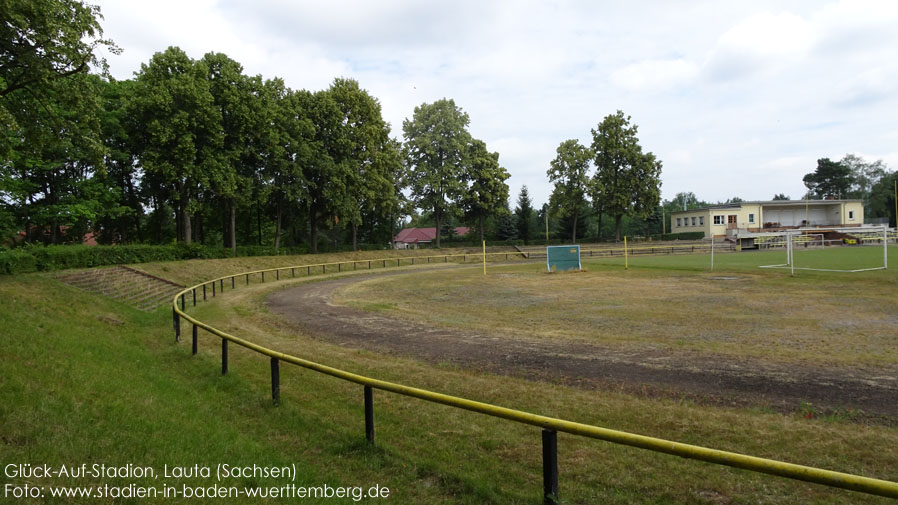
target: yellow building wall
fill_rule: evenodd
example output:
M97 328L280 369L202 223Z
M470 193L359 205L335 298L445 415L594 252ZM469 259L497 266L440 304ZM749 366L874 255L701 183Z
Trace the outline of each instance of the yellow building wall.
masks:
M843 224L850 225L859 225L864 223L864 210L862 202L848 202L844 204L843 211Z
M674 213L671 214L670 231L672 233L704 232L706 237L709 237L710 229L708 215L708 209ZM695 224L692 224L694 218ZM680 219L678 227L678 219Z

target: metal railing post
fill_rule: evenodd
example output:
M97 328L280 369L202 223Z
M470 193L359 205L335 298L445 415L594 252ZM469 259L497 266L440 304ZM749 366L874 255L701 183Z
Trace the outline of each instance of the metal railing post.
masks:
M222 375L227 374L228 370L228 340L222 337L221 351L222 349Z
M196 288L194 288L192 289L193 301L193 305L196 306L196 299L197 301L196 294Z
M365 429L366 439L369 444L374 444L374 425L373 402L373 389L369 386L364 386L364 399L365 421Z
M222 294L224 290L223 279L224 278L220 279L220 291Z
M246 285L249 285L249 274L246 274Z
M261 282L265 283L265 271L262 271L261 274Z
M235 276L232 276L231 279L232 289L235 289Z
M270 361L271 365L271 384L272 400L274 405L279 405L280 397L279 365L279 359L272 357Z
M175 332L176 342L180 342L180 318L177 312L173 306L172 310L173 322L173 328Z
M211 283L212 287L212 297L215 297L216 295L216 284L214 281Z
M559 492L558 483L557 450L557 432L553 430L542 429L543 490L544 498L543 503L546 505L554 505L558 503L558 496Z
M183 292L180 297L181 303L181 310L184 311L186 310L186 304L185 295Z
M279 280L279 270L276 270L276 280Z
M198 349L198 327L195 323L192 328L192 354L196 356Z
M207 299L207 292L206 294L207 288L206 290L206 285L204 282L203 287L203 301L206 301Z

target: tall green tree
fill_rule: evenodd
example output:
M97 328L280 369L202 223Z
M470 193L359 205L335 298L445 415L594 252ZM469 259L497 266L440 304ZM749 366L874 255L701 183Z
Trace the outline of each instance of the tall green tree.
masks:
M412 118L402 122L405 141L403 152L409 166L409 180L412 196L416 204L423 209L432 209L437 230L442 230L443 218L451 208L457 205L464 192L464 174L471 137L467 130L470 120L468 114L458 107L452 99L443 99L430 104L425 103L415 108ZM438 232L436 239L436 247L440 248L440 237Z
M225 209L227 216L227 225L223 231L226 244L236 255L236 211L239 198L248 193L239 189L247 187L254 179L255 171L259 169L258 154L260 143L254 141L262 128L270 126L272 122L267 110L261 106L261 79L244 76L242 65L222 53L208 52L201 61L213 103L221 118L221 149L216 152L218 169L210 179L212 195Z
M570 139L561 143L556 150L557 155L550 163L550 167L547 173L550 183L555 185L549 201L551 212L560 218L572 218L572 241L576 242L577 235L578 221L586 203L585 198L588 190L590 162L593 155L592 151L574 139Z
M40 94L41 88L53 81L87 73L91 65L98 68L105 68L105 61L96 54L97 47L103 47L114 53L120 52L113 42L102 38L101 16L99 7L75 0L1 0L0 5L3 21L0 25L0 70L0 97L29 88Z
M389 126L383 119L379 102L366 91L360 88L358 82L352 79L337 78L328 90L339 110L342 145L333 151L334 163L342 167L345 174L345 189L336 202L339 216L351 229L353 249L358 249L358 228L362 223L362 216L381 209L385 211L391 208L391 201L394 197L392 173L396 170L395 163L399 160L389 151L392 147L389 135Z
M784 194L784 193L780 193L775 195L774 194L773 201L785 201L790 200L790 197Z
M873 162L868 162L861 157L853 154L846 154L839 163L848 168L851 174L852 184L848 197L862 199L865 207L865 213L869 214L871 210L871 196L873 187L887 174L887 166L881 159Z
M106 149L104 160L104 170L96 175L97 181L113 199L104 203L104 207L119 210L115 212L108 212L93 225L98 234L98 240L105 243L128 243L142 240L144 210L147 200L141 195L140 188L141 182L136 157L128 131L134 129L128 125L131 120L126 111L126 103L133 98L133 81L120 81L110 80L101 83L102 110L100 120L102 139Z
M315 138L315 125L306 108L311 104L311 94L305 91L295 92L286 87L281 79L265 81L264 107L270 112L262 115L272 119L267 126L260 125L261 131L262 175L269 185L275 208L275 228L274 245L277 250L281 242L282 226L285 210L298 208L308 197L308 184L305 178L305 167L313 162L313 145Z
M82 235L99 217L116 209L105 207L103 203L108 200L94 177L103 171L102 160L105 151L100 134L100 80L94 76L79 74L64 81L58 80L48 82L40 94L14 93L6 98L8 106L18 120L14 133L19 140L11 151L11 156L0 164L0 198L11 203L19 222L25 229L25 240L58 243L65 238L61 235L66 228L79 243Z
M822 158L817 160L817 167L815 171L804 176L803 181L812 196L817 199L836 198L840 199L848 196L853 180L850 168L839 162L833 161L828 158Z
M349 169L346 163L336 162L343 157L349 143L344 137L345 131L342 127L343 114L332 95L326 90L313 93L301 92L297 94L297 98L315 126L315 133L310 145L311 153L303 169L304 192L307 197L306 210L309 221L309 238L311 251L316 254L319 229L330 220L336 225L346 197Z
M0 160L9 156L12 147L23 141L22 137L10 133L14 132L20 119L9 107L8 98L13 95L27 93L30 98L44 104L53 96L67 91L55 85L55 81L66 80L79 75L87 74L91 66L105 71L106 63L95 51L101 46L113 53L119 53L118 49L113 42L102 38L101 16L99 8L76 0L0 0L0 84L0 125L5 135L0 135Z
M179 210L181 238L185 243L192 243L191 214L199 209L196 199L200 191L209 191L225 170L221 159L224 137L220 110L216 106L210 90L205 63L191 60L180 48L170 47L165 51L154 55L148 64L142 64L136 78L134 99L128 106L139 128L132 133L139 154L140 164L147 173L157 176L158 180L172 188L173 204Z
M522 185L516 205L515 212L517 219L518 237L524 241L525 245L529 245L529 242L532 237L535 228L534 217L534 210L532 206L532 200L529 195L529 191L526 185Z
M615 239L620 240L621 220L623 216L647 217L654 212L660 201L660 177L662 164L651 152L643 153L637 134L638 126L630 124L631 118L619 110L614 114L606 116L596 129L592 130L593 139L592 148L597 169L592 183L599 189L595 193L601 200L600 207L615 218Z
M888 218L889 222L891 226L898 226L898 221L896 221L896 188L896 181L898 181L898 172L889 172L886 167L885 173L872 187L870 193L869 202L870 208L868 217L873 218Z
M467 166L463 177L467 187L464 192L461 203L467 217L476 221L480 236L480 241L485 240L484 233L484 222L486 217L493 214L508 214L508 205L509 189L506 181L509 177L509 173L499 163L499 153L488 151L485 143L475 138L470 144L467 159Z

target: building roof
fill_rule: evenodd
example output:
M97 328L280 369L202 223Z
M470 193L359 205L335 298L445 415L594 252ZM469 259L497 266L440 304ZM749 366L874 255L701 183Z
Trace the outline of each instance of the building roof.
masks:
M394 237L393 242L412 243L431 242L435 240L436 236L436 228L430 227L432 228L406 228L402 230ZM465 236L471 229L467 227L454 227L455 234L459 236Z
M813 206L818 205L828 205L846 203L862 203L863 201L859 199L819 200L805 200L783 200L761 201L746 201L735 203L730 203L713 205L697 208L689 209L685 211L672 211L671 215L682 213L711 210L736 209L740 208L745 205L780 206L799 206L803 207L807 205Z

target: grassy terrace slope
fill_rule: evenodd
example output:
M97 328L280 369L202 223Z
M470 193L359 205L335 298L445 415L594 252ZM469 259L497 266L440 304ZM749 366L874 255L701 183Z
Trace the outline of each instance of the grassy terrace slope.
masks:
M375 396L378 448L369 448L363 443L362 388L296 368L282 366L282 405L269 405L268 361L232 345L230 375L219 375L218 340L201 335L199 356L190 356L189 343L174 344L167 309L148 314L62 284L45 275L0 277L0 329L0 462L41 464L128 463L150 466L230 463L268 465L297 464L297 485L381 485L391 488L393 503L541 503L539 430L378 392ZM637 398L609 391L585 391L443 367L323 343L310 335L299 335L264 310L266 295L298 280L240 288L190 311L218 327L274 348L361 373L480 400L597 425L892 480L898 479L898 454L886 448L898 446L898 429L847 422L841 418L815 419L750 410L698 406L682 401ZM891 501L561 435L558 443L563 503L887 503ZM245 269L296 263L292 258L242 259L143 265L144 269L184 284ZM235 485L282 485L280 480L240 479ZM220 500L184 499L163 502L224 503ZM192 483L210 486L212 481L197 479Z

